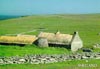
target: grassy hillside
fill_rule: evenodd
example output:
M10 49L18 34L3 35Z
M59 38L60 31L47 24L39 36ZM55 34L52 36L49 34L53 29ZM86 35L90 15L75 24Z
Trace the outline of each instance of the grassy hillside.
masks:
M100 43L100 28L99 30L100 26L100 14L90 14L84 15L86 14L82 15L82 14L80 15L39 15L29 16L17 18L16 19L12 19L4 20L0 21L0 35L16 34L18 34L26 32L28 32L24 34L29 34L34 35L34 34L36 35L40 33L40 31L52 32L56 32L58 30L62 32L60 33L64 33L73 34L74 31L79 31L79 34L82 39L84 43L84 47L91 47L94 45L92 44L99 43ZM9 55L5 53L7 52L2 51L2 48L9 53L11 53L11 51L17 51L19 50L19 51L19 53L17 54L23 53L22 51L23 49L23 51L27 51L25 50L27 49L23 48L20 51L18 46L18 48L15 47L15 49L13 49L14 47L13 48L7 47L8 50L7 51L5 46L1 46L0 51L1 52L0 54L3 55L3 54L7 55ZM30 53L30 51L31 50L27 50L28 52L26 53ZM16 55L16 53L14 54L13 52L13 55ZM67 51L67 50L65 51L66 53ZM36 51L39 53L37 50ZM63 53L63 50L61 50L62 51ZM50 50L52 50L51 48ZM33 46L34 48L34 45ZM99 52L99 49L98 50Z
M2 21L0 21L0 35L11 34L16 34L29 31L35 30L34 32L26 33L29 34L38 34L40 31L55 32L58 30L59 30L63 33L68 33L73 34L74 31L79 31L79 33L81 37L84 42L84 46L91 46L95 43L100 43L100 35L97 34L100 32L100 21L99 17L100 19L100 14L88 14L86 15L47 15L35 16L31 16L23 17L15 19L11 19Z
M100 14L89 14L85 15L44 15L30 16L24 17L13 19L4 20L0 21L0 35L18 34L22 33L27 32L26 34L36 35L41 31L52 32L56 32L58 30L62 32L60 33L64 33L73 34L74 31L78 31L80 36L82 39L84 43L84 47L91 47L96 43L100 43L100 18ZM70 52L66 49L62 48L41 48L37 47L34 45L29 46L28 44L26 47L7 46L1 45L0 46L0 56L12 56L17 55L34 54L61 54L68 53ZM29 69L47 69L75 69L70 67L76 67L76 69L80 68L80 69L84 69L84 67L78 67L76 66L80 63L85 64L92 64L96 63L98 65L97 68L95 67L87 67L87 69L93 68L99 69L99 64L98 60L90 60L88 63L83 60L79 61L81 60L76 61L72 60L74 61L68 61L59 63L47 64L41 65L43 64L35 65L26 64L20 65L2 65L1 64L0 69ZM99 52L100 52L100 49L96 50ZM29 32L32 31L34 32Z

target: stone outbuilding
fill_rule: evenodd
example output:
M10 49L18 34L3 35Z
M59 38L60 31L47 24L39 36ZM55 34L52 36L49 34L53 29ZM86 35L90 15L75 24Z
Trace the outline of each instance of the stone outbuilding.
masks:
M58 31L57 33L51 33L45 32L41 32L38 36L34 35L22 35L20 34L16 36L0 36L0 44L6 44L4 43L13 44L35 44L35 42L38 46L43 47L47 47L51 45L55 45L53 46L56 47L56 45L61 47L65 46L64 47L72 50L70 51L74 51L73 52L78 50L79 49L83 47L83 42L80 37L78 33L79 32L74 32L74 34L73 35L69 34L63 34Z
M38 36L38 42L39 46L43 47L41 46L46 47L48 47L50 43L51 44L60 45L61 46L66 45L66 48L70 47L71 51L73 51L73 52L78 50L79 49L83 47L83 42L80 37L78 33L79 32L74 32L74 34L73 35L67 34L63 34L58 31L57 33L53 33L41 32ZM41 40L43 41L40 41ZM43 43L40 43L41 42Z

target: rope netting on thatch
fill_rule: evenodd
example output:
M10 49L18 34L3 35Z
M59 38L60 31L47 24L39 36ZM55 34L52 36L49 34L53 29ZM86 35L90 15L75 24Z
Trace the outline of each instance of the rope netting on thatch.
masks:
M47 39L49 41L47 42L52 42L65 43L70 43L71 39L72 39L72 35L68 34L62 34L59 32L55 33L57 34L51 33L41 32L38 37L42 37Z

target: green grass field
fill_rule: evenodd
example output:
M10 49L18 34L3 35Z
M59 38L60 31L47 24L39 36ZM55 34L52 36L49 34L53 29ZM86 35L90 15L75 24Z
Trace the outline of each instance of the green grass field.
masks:
M28 45L24 47L14 46L7 46L9 47L2 45L0 45L0 56L7 56L7 57L11 56L15 56L20 55L21 56L35 54L65 54L69 53L68 54L73 52L66 50L68 49L62 48L53 48L55 47L45 48L38 47L34 45L32 45L28 46Z
M44 15L38 16L40 15L29 16L21 18L12 19L4 20L0 21L0 35L11 34L16 34L29 31L33 30L37 30L38 31L27 33L28 34L38 34L41 30L40 29L40 28L44 28L45 29L41 31L43 31L52 32L56 32L58 30L62 32L60 33L66 33L73 34L74 31L78 31L81 37L84 42L84 46L92 46L92 44L96 43L100 43L99 41L100 41L99 37L100 39L100 36L98 34L100 31L100 18L99 20L100 14L90 14L84 15L80 14L82 15Z
M22 17L14 19L2 20L0 22L0 35L16 34L20 34L21 33L30 31L35 30L34 32L30 32L25 34L38 35L41 31L52 32L56 32L58 30L62 32L60 33L64 33L73 34L74 31L78 31L80 36L82 39L84 43L84 47L89 47L89 48L93 47L94 44L97 43L99 44L100 42L100 14L88 14L74 15L60 14L62 15L58 14L60 15L37 15ZM59 54L72 53L66 49L62 48L41 48L34 46L36 45L30 45L32 46L26 45L25 47L21 47L11 46L0 45L0 56L12 56L17 55L34 54ZM72 63L71 61L69 65L67 64L69 63L65 62L53 64L36 65L36 66L34 65L28 65L30 64L24 65L8 65L0 66L1 67L0 69L20 69L18 68L25 69L32 69L33 66L37 67L36 68L36 69L41 69L41 65L43 67L42 69L53 69L57 68L56 69L60 68L58 69L65 69L63 68L67 66L66 65L70 66L72 65L73 67L74 60ZM100 52L100 49L96 49L98 50L95 50L96 53L96 51ZM78 61L76 61L77 64L77 62L81 63ZM94 61L91 61L92 64ZM96 59L95 61L98 62ZM10 68L7 68L8 67ZM30 67L32 68L29 68Z

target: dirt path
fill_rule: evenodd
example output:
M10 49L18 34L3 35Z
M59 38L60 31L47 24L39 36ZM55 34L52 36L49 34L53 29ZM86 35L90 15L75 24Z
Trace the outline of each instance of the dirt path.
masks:
M38 30L32 30L30 31L24 32L13 34L4 34L7 35L13 35L24 34L37 31Z

